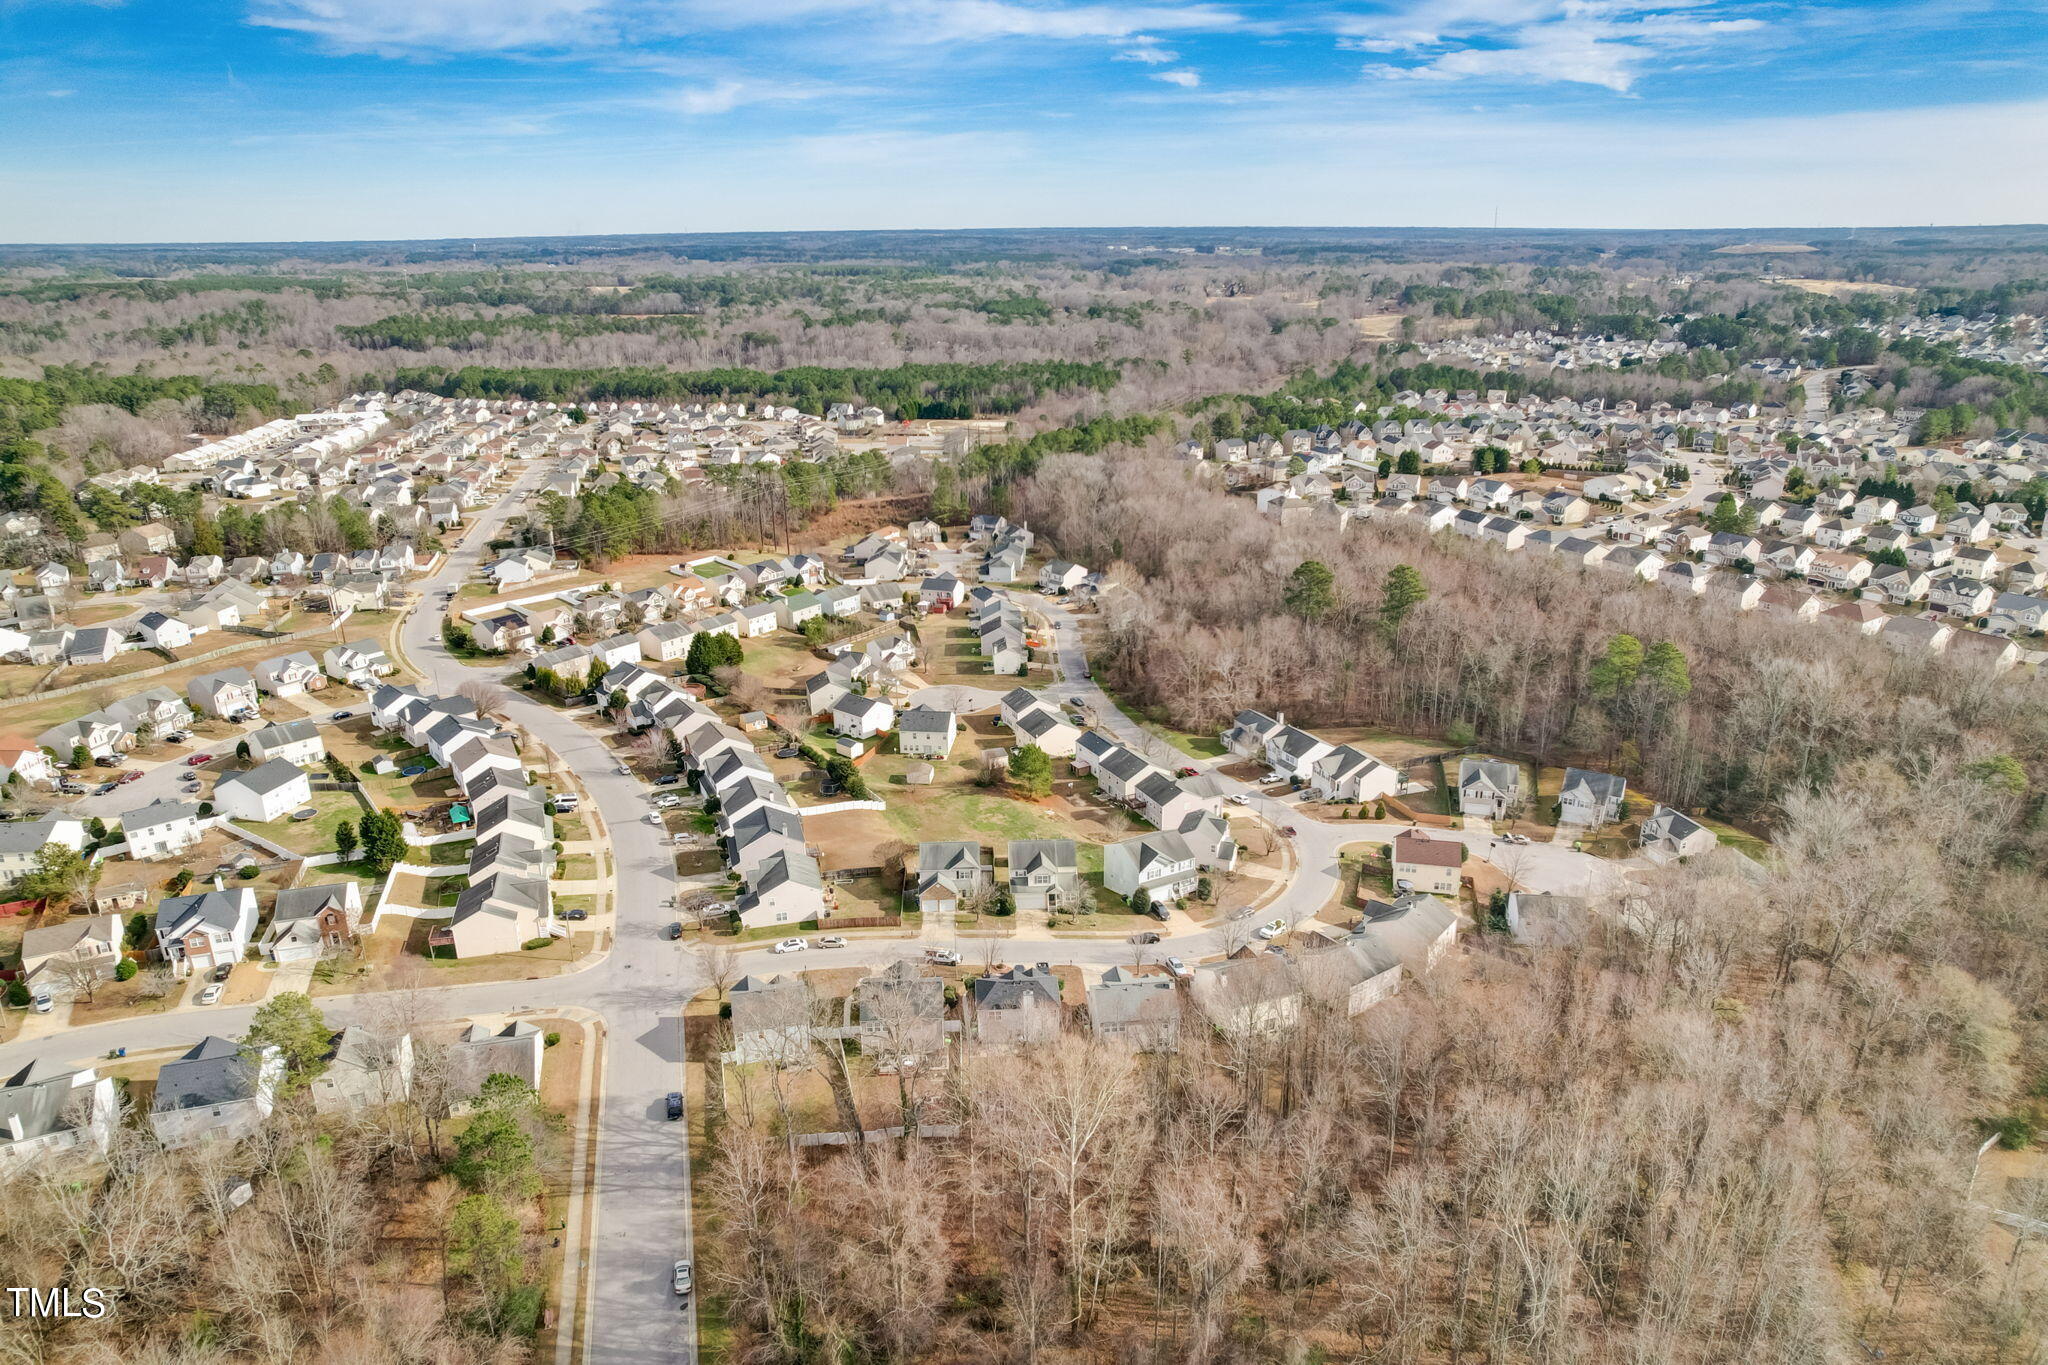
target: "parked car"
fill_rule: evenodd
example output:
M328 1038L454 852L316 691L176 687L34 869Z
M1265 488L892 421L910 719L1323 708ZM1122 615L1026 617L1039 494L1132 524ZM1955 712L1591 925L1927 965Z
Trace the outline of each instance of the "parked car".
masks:
M1229 803L1242 806L1248 805L1249 799L1247 795L1240 793L1233 793L1226 798Z
M97 796L102 796L113 792L120 785L118 781L110 781L100 784L95 788L93 794Z
M632 777L632 770L627 764L619 764L615 766L615 771L617 775Z
M588 910L579 907L563 911L563 919L569 921L585 921L588 917Z
M1178 775L1184 777L1192 777L1198 775L1198 769L1192 766L1184 765L1178 769Z
M54 999L47 991L39 991L33 997L33 1006L35 1011L39 1013L51 1013L54 1008Z
M658 813L650 812L643 816L643 822L652 825L662 825L662 819Z
M220 999L224 988L216 983L205 987L199 992L195 1003L200 1006L209 1006L215 1003Z
M1255 932L1261 940L1271 940L1286 932L1288 926L1284 920L1277 918L1259 926Z
M798 952L806 950L809 946L808 942L802 938L786 938L775 943L771 949L772 954L782 954Z
M657 777L654 781L655 786L671 786L680 782L680 775L675 773L668 773Z
M233 963L222 963L214 968L211 977L212 982L223 983L230 979L233 969Z
M180 743L190 739L190 731L173 731L161 736L162 740L167 743Z
M936 965L950 966L959 964L961 960L960 954L956 951L941 949L927 949L925 953L926 960Z
M185 762L187 766L199 766L212 761L213 757L212 753L197 753L188 756Z
M119 757L112 755L103 755L95 758L94 762L96 766L104 768L117 768L121 766L122 761Z
M679 921L671 923L667 931L666 937L671 940L677 940L682 937L684 930L683 924Z
M1155 931L1142 931L1131 936L1129 940L1132 944L1146 945L1160 943L1162 935Z
M133 769L122 772L116 780L117 784L124 784L138 780L144 775L141 769Z
M817 942L817 947L821 949L835 949L847 947L847 941L844 936L836 935L827 935L820 938Z
M684 1111L684 1102L682 1094L676 1092L672 1092L666 1096L666 1110L667 1118L672 1121L682 1119ZM678 1276L680 1281L683 1271L683 1263L678 1262ZM679 1282L678 1292L685 1292Z
M1191 971L1182 959L1176 956L1169 956L1164 961L1164 965L1171 974L1176 977L1183 977L1191 975Z
M342 721L352 718L354 712L344 710L332 713L330 719L333 721Z
M673 1281L675 1294L686 1297L691 1293L693 1286L693 1271L690 1261L679 1260L674 1263Z

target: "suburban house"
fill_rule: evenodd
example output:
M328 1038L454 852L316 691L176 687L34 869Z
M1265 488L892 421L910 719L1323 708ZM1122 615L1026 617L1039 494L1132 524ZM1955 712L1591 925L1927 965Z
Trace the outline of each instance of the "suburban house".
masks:
M159 1143L171 1150L210 1140L237 1140L258 1131L272 1111L276 1087L284 1074L283 1054L274 1046L262 1048L254 1057L246 1056L236 1042L210 1035L181 1057L161 1067L151 1107L150 1121Z
M976 841L928 841L919 845L915 869L909 880L912 895L920 912L929 913L940 910L956 911L961 904L986 891L992 885L992 863L985 848Z
M1580 827L1596 827L1620 820L1623 809L1627 782L1621 777L1594 771L1567 768L1560 792L1558 818L1559 824Z
M1310 762L1307 778L1310 787L1322 801L1353 803L1372 801L1397 794L1401 785L1399 773L1370 755L1350 745L1343 745L1330 750Z
M765 1062L781 1065L801 1065L810 1059L815 999L806 979L797 972L775 977L743 976L730 989L732 1051L736 1062L742 1065Z
M140 862L172 857L198 844L204 836L197 805L193 802L160 798L150 804L125 813L120 819L129 857Z
M217 810L233 819L264 823L280 819L311 800L310 782L306 773L294 763L281 759L269 759L255 768L228 774L218 781L213 792L213 802Z
M1435 895L1458 895L1461 871L1466 852L1464 845L1456 839L1432 837L1419 828L1398 832L1392 842L1391 869L1397 890L1413 890Z
M395 671L395 666L382 648L373 641L357 640L331 646L322 656L323 669L329 676L367 691L376 685L376 680Z
M120 1113L112 1077L100 1077L92 1067L75 1069L53 1061L39 1059L9 1076L0 1087L0 1175L21 1170L41 1159L88 1145L104 1153Z
M79 973L88 972L100 979L111 979L121 959L124 925L118 914L107 913L68 919L47 927L26 930L20 939L20 980L27 982L31 990L61 998L72 993L71 983Z
M1189 994L1215 1027L1230 1035L1247 1035L1291 1026L1299 1017L1302 1003L1301 983L1294 964L1282 953L1256 951L1243 946L1219 962L1203 963L1193 968Z
M545 878L516 876L506 872L492 872L461 890L450 924L430 931L429 944L450 947L458 958L517 952L524 944L549 935L553 924L551 891Z
M1468 756L1460 760L1458 787L1460 811L1464 816L1490 820L1507 818L1519 812L1523 803L1521 766L1510 762Z
M233 719L255 714L258 708L258 688L255 680L248 670L241 668L230 668L195 679L187 685L187 695L193 706L205 714L221 718Z
M953 712L924 706L917 706L900 713L896 719L898 751L906 755L928 758L941 759L949 756L957 737L957 720Z
M1041 592L1055 594L1069 592L1087 579L1087 570L1081 566L1064 560L1055 560L1048 563L1041 569L1038 579L1038 587Z
M314 960L328 952L341 950L354 942L363 907L360 885L352 881L284 889L277 893L270 923L263 933L261 947L266 956L279 963Z
M384 1037L361 1025L351 1025L334 1034L324 1069L307 1084L307 1093L317 1111L324 1114L349 1114L405 1100L409 1096L414 1067L414 1044L410 1033L400 1033L394 1038Z
M1358 932L1375 940L1394 955L1411 973L1420 976L1435 966L1443 954L1454 943L1461 920L1453 906L1431 894L1418 891L1400 894L1391 904L1369 900Z
M1081 889L1076 843L1069 839L1012 840L1007 850L1008 882L1013 907L1020 911L1043 911L1079 905Z
M0 741L0 783L18 777L21 783L33 786L49 786L58 780L56 768L49 756L39 747L18 739Z
M1719 841L1713 832L1675 809L1659 805L1642 826L1638 844L1647 852L1661 859L1697 856L1717 847Z
M746 889L735 902L735 912L744 928L800 923L817 919L826 906L822 875L816 859L805 852L778 852L767 857L746 881Z
M251 734L247 741L253 758L263 761L276 759L300 766L309 766L321 762L327 752L318 724L308 719L273 724Z
M469 1100L481 1090L483 1083L493 1075L508 1075L537 1089L542 1081L546 1040L541 1030L530 1021L520 1020L502 1025L472 1024L446 1049L442 1057L450 1093L467 1097L452 1110L458 1114L469 1112Z
M178 977L241 961L254 936L259 912L254 891L245 886L231 889L216 889L165 898L158 906L154 927L159 953Z
M1138 1051L1169 1051L1177 1045L1182 1010L1174 980L1165 974L1141 975L1116 965L1104 971L1101 981L1087 989L1086 1000L1091 1031L1099 1038Z
M857 739L870 739L885 733L893 727L895 719L894 708L886 700L849 693L837 700L832 707L832 729L839 735Z
M1044 962L1031 967L1018 966L976 978L973 983L974 1014L977 1037L987 1046L1033 1045L1050 1042L1058 1036L1064 1022L1059 976Z
M309 652L301 651L260 662L254 669L255 680L263 691L278 697L289 697L324 688L327 680L320 667Z
M1198 879L1195 856L1185 840L1176 832L1164 831L1129 838L1104 847L1103 883L1108 890L1133 901L1142 890L1154 905L1183 899L1196 893Z
M35 869L39 851L47 844L60 844L75 851L82 851L87 840L83 821L67 815L50 815L34 821L15 821L0 823L0 883L11 882Z
M180 619L168 616L161 612L148 612L138 619L136 627L144 646L171 651L183 648L192 642L193 632L190 626Z
M874 1058L877 1070L890 1073L907 1062L921 1064L943 1059L946 1032L944 979L926 974L921 964L911 958L899 958L876 974L860 979L852 997L858 1008L858 1039L863 1056Z

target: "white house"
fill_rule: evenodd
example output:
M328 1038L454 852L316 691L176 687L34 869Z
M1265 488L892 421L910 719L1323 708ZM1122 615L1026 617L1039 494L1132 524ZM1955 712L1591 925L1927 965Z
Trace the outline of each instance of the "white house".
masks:
M197 805L191 802L160 799L149 804L126 813L120 819L129 857L136 860L149 861L173 857L198 844L203 834Z
M374 686L377 679L395 671L395 666L381 647L369 640L355 640L330 647L322 657L323 668L329 676L366 690Z
M142 616L137 623L137 629L144 644L152 648L175 650L189 645L193 638L193 629L182 620L152 611Z
M832 728L836 734L858 739L872 738L887 732L895 726L895 709L885 700L848 693L832 706Z
M321 762L326 752L319 726L311 720L297 720L270 725L250 735L247 741L253 758L259 761L280 759L296 766L309 766Z
M323 688L327 681L318 664L309 652L302 651L261 661L254 669L256 681L263 691L278 697L288 697Z
M206 714L223 718L233 718L246 714L254 714L258 707L258 690L254 677L244 668L230 668L195 679L187 685L187 694L194 706Z
M1138 836L1105 846L1103 876L1106 889L1130 899L1141 889L1155 902L1178 900L1194 894L1198 880L1196 858L1184 839L1176 832L1161 832Z
M280 759L271 759L254 768L225 776L214 787L213 802L218 810L231 818L262 823L277 820L309 802L312 792L307 774L293 763Z

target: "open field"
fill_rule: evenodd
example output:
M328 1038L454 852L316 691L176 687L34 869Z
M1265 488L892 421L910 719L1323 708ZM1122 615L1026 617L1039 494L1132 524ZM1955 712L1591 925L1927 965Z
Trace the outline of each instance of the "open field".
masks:
M1713 254L1728 255L1781 254L1814 252L1819 249L1809 244L1793 242L1755 242L1730 244L1714 249Z
M1785 278L1777 282L1810 293L1839 298L1859 293L1869 293L1885 295L1904 295L1916 292L1912 287L1885 283L1798 278Z

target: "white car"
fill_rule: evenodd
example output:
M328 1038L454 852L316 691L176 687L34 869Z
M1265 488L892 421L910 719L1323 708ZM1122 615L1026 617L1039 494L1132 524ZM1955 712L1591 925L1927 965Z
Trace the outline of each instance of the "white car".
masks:
M845 937L838 935L828 935L820 938L817 946L822 949L835 949L847 947L847 941Z
M1164 961L1164 965L1171 974L1176 977L1183 977L1191 975L1191 971L1182 959L1176 956L1169 956Z
M810 946L804 938L788 938L779 941L770 949L773 954L783 954L804 951Z
M1258 927L1255 934L1262 940L1271 940L1286 932L1288 926L1286 921L1277 918Z
M1233 793L1226 798L1229 803L1242 806L1248 804L1249 798L1247 795L1240 793Z
M197 995L195 1003L200 1006L208 1006L218 1002L223 992L223 986L219 984L211 984L204 987Z
M679 1260L674 1263L673 1279L674 1293L680 1296L689 1296L693 1287L693 1269L690 1262Z
M628 765L620 764L615 766L615 771L617 775L626 776L632 776L632 770Z
M658 813L650 812L643 817L643 822L652 825L660 826L663 822L661 817Z

